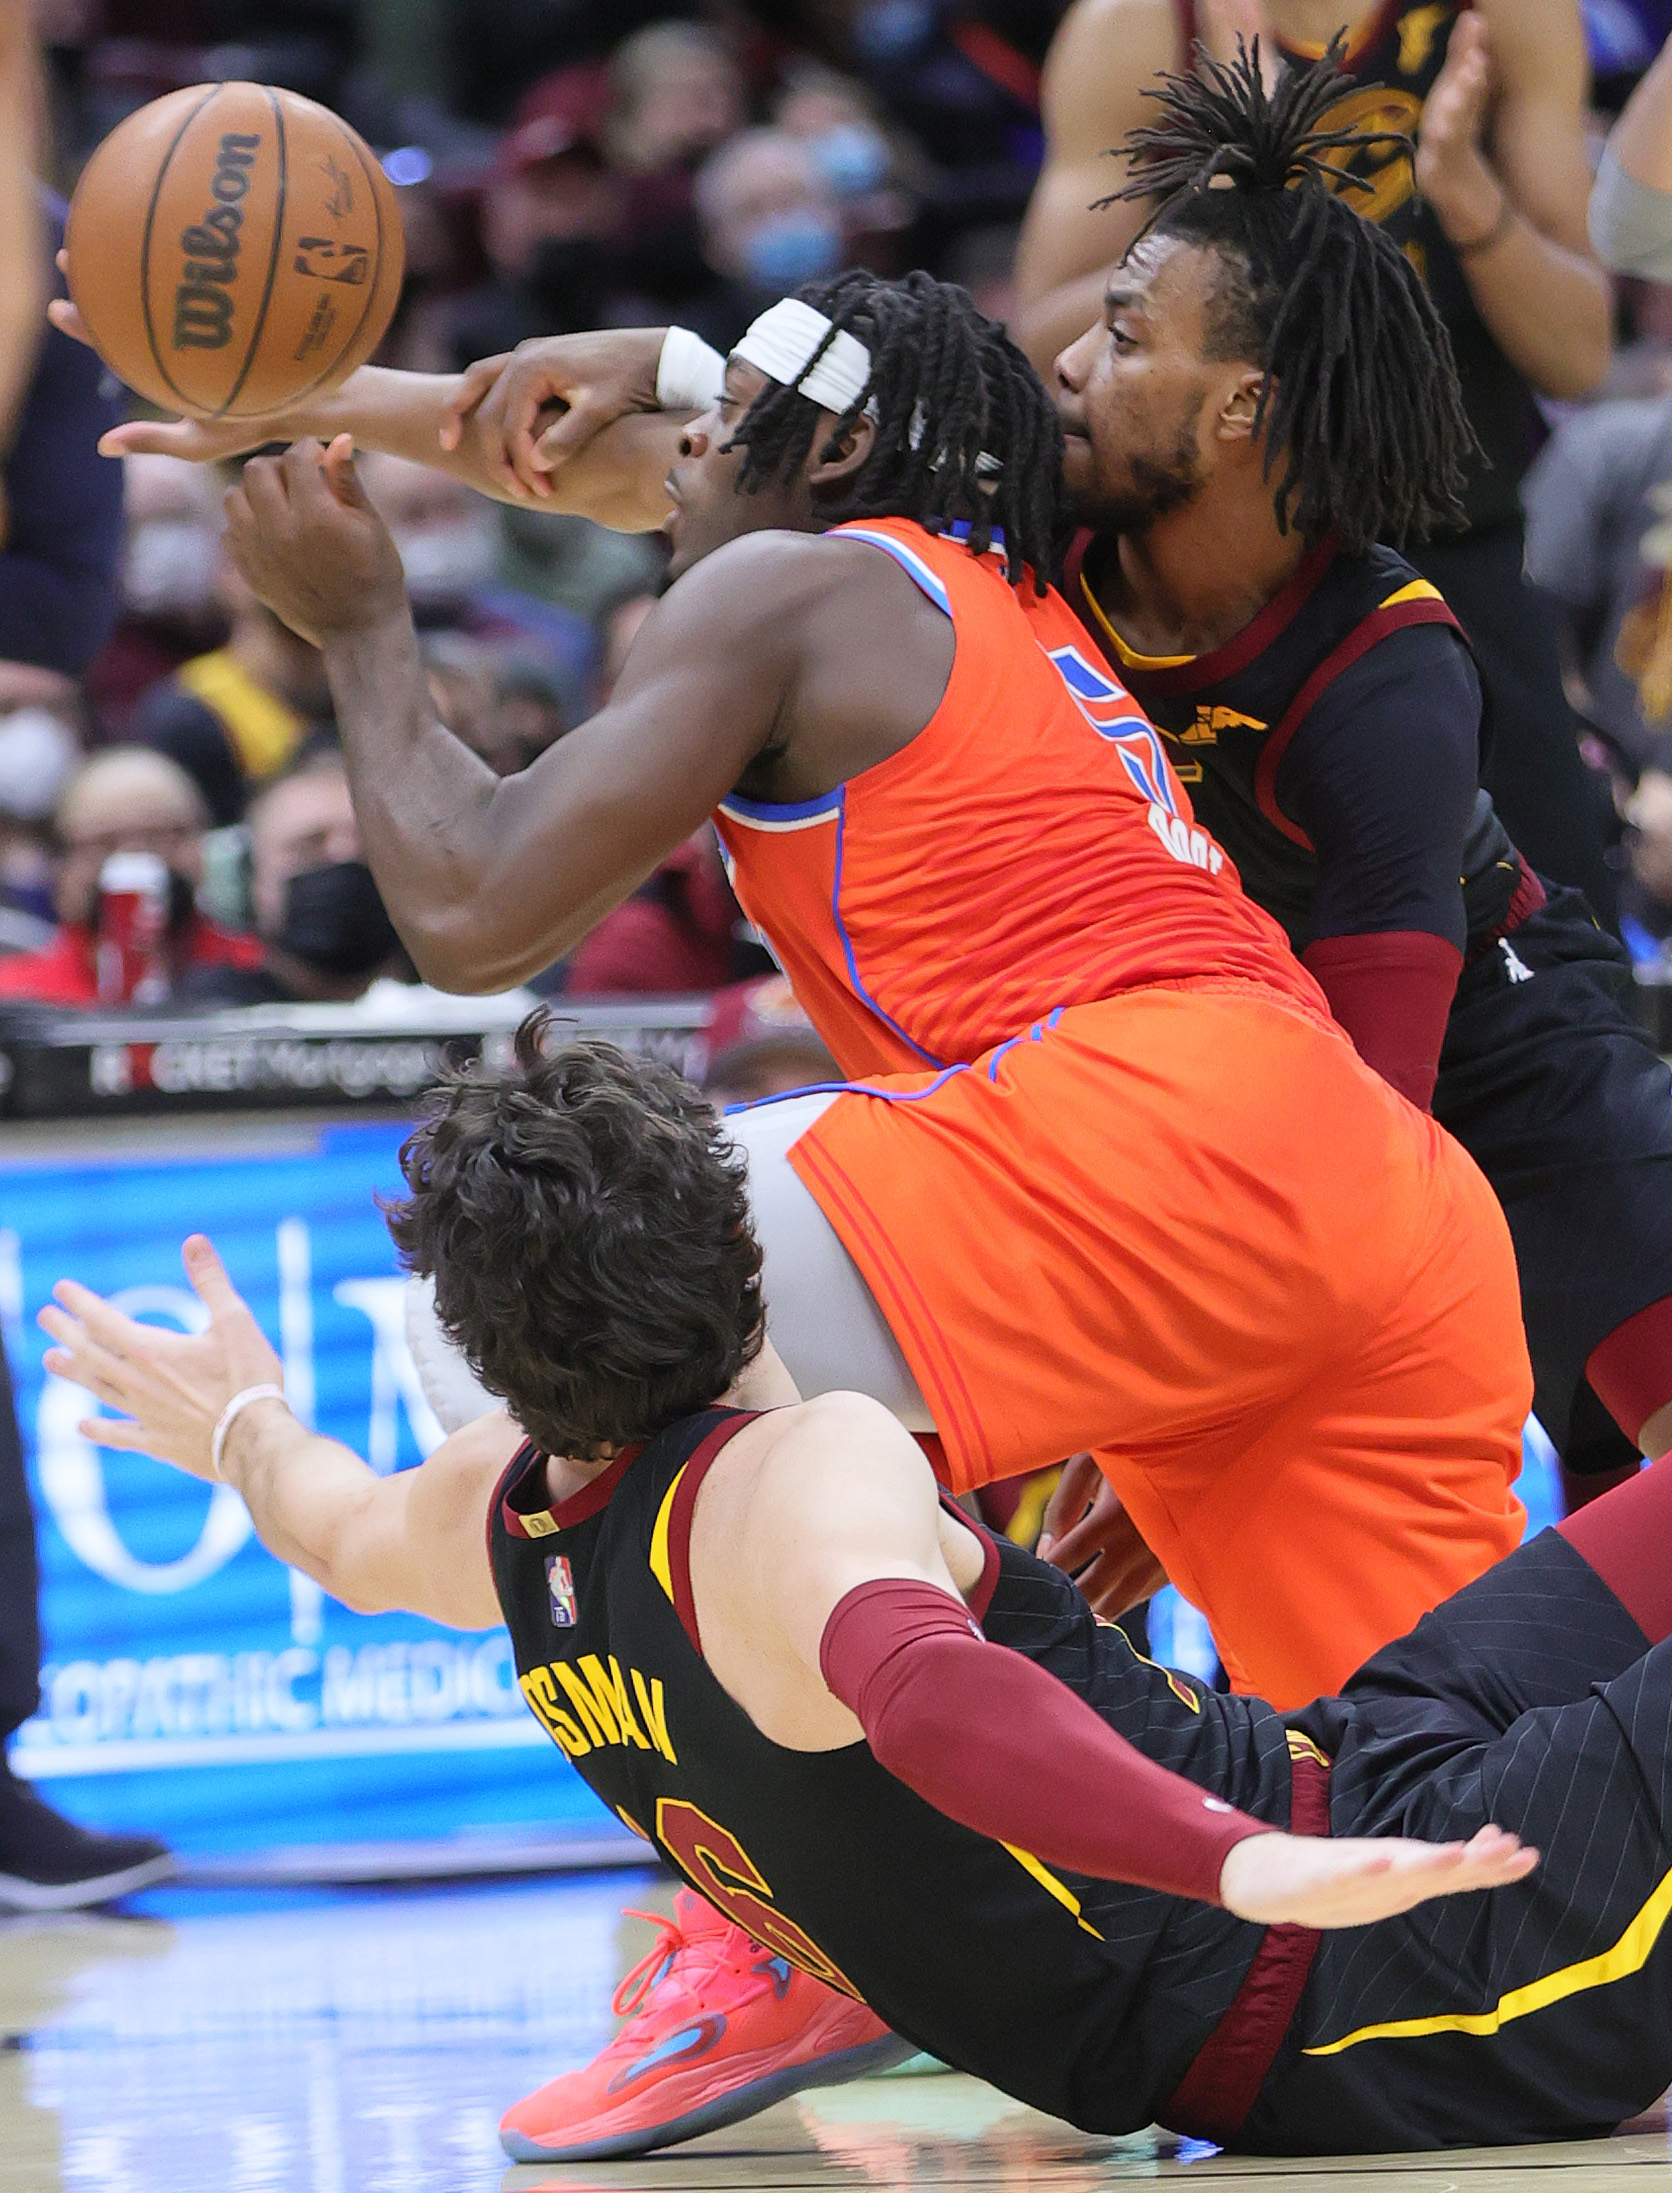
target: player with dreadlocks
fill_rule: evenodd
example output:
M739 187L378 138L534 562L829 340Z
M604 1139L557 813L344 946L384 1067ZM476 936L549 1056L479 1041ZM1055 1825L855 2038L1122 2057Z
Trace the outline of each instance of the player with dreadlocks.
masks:
M1511 1490L1529 1390L1507 1230L1465 1154L1362 1064L1276 924L1244 896L1218 844L1197 825L1157 737L1043 573L1054 552L1060 445L1051 399L1018 352L944 284L853 276L776 305L751 327L683 426L645 413L619 418L558 475L565 496L666 522L675 572L604 708L515 778L497 780L433 718L393 542L356 487L346 440L254 460L228 501L230 552L261 599L324 650L369 859L419 970L451 989L499 989L549 964L713 813L746 911L767 935L849 1084L763 1104L739 1119L773 1338L802 1393L862 1385L937 1440L954 1491L1093 1451L1165 1567L1207 1614L1238 1683L1294 1705L1318 1693L1517 1542L1524 1518ZM554 2082L512 2113L522 2152L625 2152L867 2060L888 2037L862 2007L764 1953L718 1913L686 1913L638 2013L594 2065ZM350 382L316 423L386 432L409 381ZM696 361L670 334L642 360L645 404L682 396ZM501 363L447 397L468 426L484 387L528 378ZM213 428L123 436L127 443L209 454ZM1305 1115L1329 1119L1329 1141L1294 1133Z
M1366 1059L1457 1134L1495 1185L1515 1239L1538 1415L1563 1455L1571 1504L1672 1445L1672 1108L1664 1068L1626 1008L1627 962L1579 894L1540 880L1506 835L1477 779L1488 740L1469 646L1444 601L1383 539L1417 538L1447 521L1468 439L1445 330L1407 258L1335 186L1362 141L1325 123L1338 92L1339 48L1268 92L1253 59L1162 81L1157 121L1128 140L1130 195L1153 203L1140 237L1110 278L1104 320L1058 360L1069 489L1084 525L1069 558L1067 592L1118 673L1162 729L1198 812L1237 862L1246 889L1277 916ZM1109 1498L1081 1467L1068 1473L1046 1527L1057 1535L1095 1494L1094 1516L1055 1548L1070 1563L1121 1540Z

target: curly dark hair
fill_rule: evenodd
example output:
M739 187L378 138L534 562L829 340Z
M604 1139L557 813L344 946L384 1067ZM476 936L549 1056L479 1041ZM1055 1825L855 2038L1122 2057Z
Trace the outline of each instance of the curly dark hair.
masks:
M1461 523L1465 462L1478 448L1464 408L1449 334L1419 274L1387 234L1357 212L1345 193L1370 187L1344 163L1356 150L1383 143L1410 157L1410 141L1391 133L1333 129L1327 125L1345 76L1345 35L1339 33L1316 65L1288 68L1268 94L1260 71L1258 39L1231 64L1212 62L1198 47L1192 74L1165 73L1152 91L1161 117L1125 138L1129 180L1104 201L1158 199L1134 244L1153 231L1214 252L1224 269L1209 307L1208 356L1258 362L1266 377L1255 425L1266 430L1266 474L1282 468L1274 499L1280 529L1293 525L1308 541L1334 530L1349 553L1378 541L1413 541Z
M590 1037L554 1044L552 1016L542 1009L521 1024L508 1068L450 1071L400 1155L409 1196L386 1207L389 1229L408 1269L434 1278L438 1321L480 1379L545 1453L597 1460L712 1404L758 1353L764 1339L760 1251L751 1226L743 1161L700 1092L677 1073Z
M871 374L865 390L840 418L820 454L825 461L839 456L844 433L871 405L877 430L869 458L854 477L819 507L829 524L877 515L909 518L936 534L961 521L970 527L970 548L979 555L1002 532L1013 582L1029 571L1040 594L1054 578L1068 534L1063 515L1061 427L1052 398L1030 363L1001 325L984 317L965 290L916 270L895 281L856 270L803 286L795 295L831 319L833 329L803 370L803 380L840 330L853 334L871 353ZM746 451L737 483L748 493L800 469L812 448L820 408L794 384L768 387L749 407L727 444Z

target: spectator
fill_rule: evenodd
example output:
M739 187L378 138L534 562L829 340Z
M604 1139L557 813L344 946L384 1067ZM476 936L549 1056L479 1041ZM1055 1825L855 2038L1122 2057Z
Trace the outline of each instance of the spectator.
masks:
M1624 809L1628 871L1621 890L1622 934L1636 964L1672 965L1672 738L1662 738L1652 746Z
M741 128L746 118L742 79L725 41L696 24L671 21L651 25L623 42L611 56L606 141L611 164L627 175L650 176L692 168Z
M693 204L693 178L700 164L739 130L746 120L743 82L727 45L710 31L689 22L656 23L625 41L612 56L606 138L610 161L627 182L624 228L632 287L644 297L643 309L631 315L654 323L678 317L711 284Z
M194 658L221 646L228 634L227 611L219 581L220 483L213 469L164 456L141 454L123 459L126 523L120 578L121 614L115 630L87 673L87 691L101 720L120 738L128 737L134 712L144 693Z
M58 674L29 665L0 663L0 949L31 949L44 942L53 917L51 819L60 796L81 758L80 703L74 683Z
M151 689L133 712L133 739L176 761L197 786L215 827L241 821L252 790L283 770L309 740L333 729L331 696L319 653L262 605L223 557L216 584L232 625L226 645L188 661L166 682Z
M681 320L721 351L728 351L759 312L805 281L836 272L844 263L846 242L840 201L808 142L775 128L745 131L712 155L698 174L694 193L705 258L714 278L706 291L688 303Z
M494 504L442 472L398 457L372 453L359 458L363 488L391 529L402 558L416 622L423 633L452 632L519 646L525 654L542 657L572 719L582 714L596 656L596 639L587 621L559 604L539 601L498 582L501 533Z
M575 331L610 323L613 299L624 286L622 255L628 199L627 181L610 167L603 140L609 92L606 73L597 67L576 67L546 78L521 102L482 195L481 240L493 279L460 301L453 316L453 346L457 365L506 350L530 336Z
M428 641L423 649L430 693L443 724L502 777L518 774L579 720L565 707L566 696L544 662L512 648L448 634Z
M255 939L230 933L198 911L195 894L202 877L207 807L194 781L176 762L143 747L118 747L92 758L73 776L59 802L55 818L58 851L52 895L58 926L47 946L0 960L0 999L77 1007L99 1003L100 875L106 861L117 852L152 852L167 865L170 889L169 919L160 952L171 989L190 970L209 965L256 966L262 957Z
M344 762L333 748L309 754L256 795L249 810L251 904L261 947L255 963L205 965L183 975L176 993L188 1001L240 1005L286 1002L347 1002L357 999L381 976L411 974L363 854Z
M756 1102L764 1098L842 1081L837 1063L796 1000L788 980L779 973L729 985L716 995L700 1038L703 1060L701 1085L718 1106Z
M1560 603L1570 657L1584 683L1587 713L1635 769L1655 742L1672 729L1672 396L1651 401L1614 402L1575 412L1562 422L1525 481L1528 576Z

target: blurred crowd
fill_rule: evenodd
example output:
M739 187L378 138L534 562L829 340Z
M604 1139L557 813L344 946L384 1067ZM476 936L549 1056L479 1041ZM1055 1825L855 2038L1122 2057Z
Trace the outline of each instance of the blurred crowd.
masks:
M964 282L991 313L1009 311L1016 238L1041 161L1040 72L1067 0L507 0L487 10L456 0L35 0L50 109L38 162L63 193L98 139L143 101L206 76L256 76L328 100L368 136L402 195L410 274L381 362L445 371L545 332L678 321L725 349L763 306L807 280L857 263L888 274L919 265ZM3 470L10 534L0 569L0 1005L98 1005L142 993L188 1004L353 1003L382 982L413 979L362 858L318 657L249 595L219 549L220 478L166 458L97 459L91 445L129 400L56 332L44 339ZM1615 364L1597 398L1544 408L1550 437L1527 482L1529 573L1555 602L1588 758L1612 789L1621 926L1639 960L1672 963L1672 285L1619 281ZM373 457L364 475L401 548L440 714L500 775L515 774L599 705L663 579L659 539L613 535L576 518L492 506L439 474ZM535 988L547 994L718 992L768 976L704 831ZM1586 0L1595 150L1672 25L1670 0ZM148 856L129 877L146 948L104 952L103 863L115 853Z

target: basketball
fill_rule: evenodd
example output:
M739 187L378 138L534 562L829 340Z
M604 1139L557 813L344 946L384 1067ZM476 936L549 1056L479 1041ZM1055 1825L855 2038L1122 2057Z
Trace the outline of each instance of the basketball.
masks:
M250 82L191 86L155 101L128 118L97 147L73 195L66 233L67 287L99 354L121 381L159 406L202 418L255 417L283 410L341 380L371 356L399 300L404 261L401 218L394 190L363 139L330 110L290 92Z

